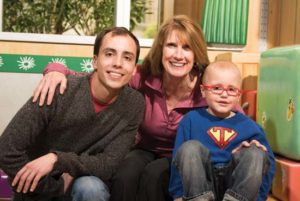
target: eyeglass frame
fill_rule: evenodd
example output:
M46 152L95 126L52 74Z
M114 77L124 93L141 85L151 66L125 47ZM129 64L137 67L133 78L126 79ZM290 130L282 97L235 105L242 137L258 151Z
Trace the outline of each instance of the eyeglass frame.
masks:
M226 91L227 95L230 96L236 97L241 95L242 94L242 90L236 87L232 86L224 87L225 86L218 84L214 84L216 85L200 85L203 86L204 89L209 91L216 95L220 95L223 94L224 91ZM233 88L238 91L236 93L235 95L232 94L228 94L230 93L229 90L231 88ZM222 91L218 93L219 92L213 91L213 87L219 87L223 90Z

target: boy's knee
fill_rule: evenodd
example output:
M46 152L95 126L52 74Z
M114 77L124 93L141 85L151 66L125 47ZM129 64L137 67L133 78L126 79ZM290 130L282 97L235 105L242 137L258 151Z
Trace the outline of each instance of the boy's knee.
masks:
M265 174L269 167L269 161L268 157L267 152L266 152L260 148L253 144L249 147L246 147L241 149L234 157L236 162L238 163L242 162L243 164L243 166L252 171L254 177L255 173L259 176L262 174Z
M266 152L261 149L255 145L253 143L250 147L242 148L240 152L241 152L240 155L241 158L247 158L247 160L251 161L256 160L263 161L265 160L267 156Z
M177 160L181 160L189 158L197 157L199 156L202 158L208 158L209 156L209 150L200 143L199 141L195 140L190 140L188 141L187 141L180 146L177 152L176 157Z
M94 176L84 176L76 179L72 187L72 196L74 201L90 201L94 200L103 201L108 201L110 196L108 187L106 185L102 180Z
M199 152L199 148L200 150L202 146L199 141L195 140L191 140L187 141L180 146L177 153L180 154L185 154L189 155L193 153Z

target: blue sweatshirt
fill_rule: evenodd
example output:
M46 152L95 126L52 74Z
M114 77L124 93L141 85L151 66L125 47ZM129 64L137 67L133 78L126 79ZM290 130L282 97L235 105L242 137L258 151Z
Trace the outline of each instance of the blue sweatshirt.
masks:
M200 108L186 114L179 125L173 152L173 159L179 147L185 142L189 140L197 140L210 150L211 155L211 159L214 165L220 165L228 163L232 158L232 150L240 145L244 140L249 142L254 139L255 139L267 148L270 161L270 167L267 173L264 177L260 188L259 195L257 200L262 201L266 201L271 185L275 170L275 159L273 153L263 130L256 122L244 115L238 112L231 118L224 119L213 116L206 111L206 108ZM173 163L171 166L171 175L169 187L169 190L174 199L183 196L183 189L180 175ZM219 140L209 131L213 127L220 130L225 128L234 130L235 132L230 137Z

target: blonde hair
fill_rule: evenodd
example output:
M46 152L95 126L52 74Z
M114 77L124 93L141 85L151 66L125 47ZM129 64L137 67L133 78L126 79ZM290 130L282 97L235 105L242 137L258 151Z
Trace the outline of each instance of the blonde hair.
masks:
M193 52L195 57L195 62L194 60L195 66L197 71L202 72L203 68L209 64L209 60L207 54L207 47L204 35L199 25L185 15L179 15L173 17L165 22L160 28L151 48L148 54L145 58L142 65L142 70L154 76L158 76L162 74L163 71L162 58L163 45L168 36L173 32L171 31L175 31L180 39L181 40L187 43Z

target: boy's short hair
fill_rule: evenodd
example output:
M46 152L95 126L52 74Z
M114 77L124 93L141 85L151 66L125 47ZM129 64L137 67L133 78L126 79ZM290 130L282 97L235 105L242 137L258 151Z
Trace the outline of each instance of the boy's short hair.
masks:
M109 33L112 33L113 36L120 35L127 35L131 37L134 41L136 45L136 63L138 62L140 51L140 45L138 40L135 35L126 28L124 27L113 27L106 29L98 34L95 40L94 47L94 49L93 54L97 56L99 53L100 47L101 47L104 36Z
M208 66L204 67L203 74L202 72L200 79L201 77L201 83L203 84L205 80L206 76L206 73L207 69L213 66L218 66L219 68L222 67L220 68L225 68L229 67L234 68L238 70L238 68L236 64L230 61L215 61L211 63ZM240 70L239 73L239 74L241 78Z

